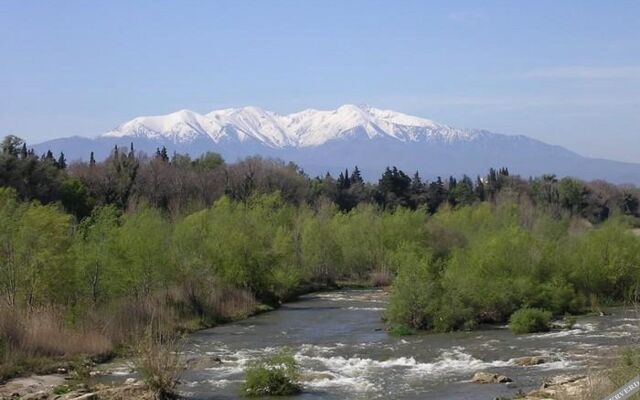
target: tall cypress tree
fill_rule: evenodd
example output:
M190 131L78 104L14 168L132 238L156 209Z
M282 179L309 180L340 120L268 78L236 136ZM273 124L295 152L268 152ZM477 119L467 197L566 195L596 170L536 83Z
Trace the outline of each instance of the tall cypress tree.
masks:
M485 201L486 197L485 190L485 185L480 176L477 176L475 190L476 197L481 201Z
M351 184L360 184L364 183L361 173L358 167L356 165L350 177Z
M66 159L63 152L61 152L59 157L56 163L56 166L60 169L66 169L67 165Z

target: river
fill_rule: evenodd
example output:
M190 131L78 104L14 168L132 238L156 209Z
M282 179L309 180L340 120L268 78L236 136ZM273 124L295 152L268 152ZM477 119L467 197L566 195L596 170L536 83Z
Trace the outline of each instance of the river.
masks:
M184 346L184 355L190 366L182 376L181 395L191 399L237 399L243 377L243 369L250 360L278 351L282 346L289 346L305 375L304 390L296 399L492 399L497 396L513 396L520 390L526 391L538 387L544 378L564 374L584 373L607 364L616 354L616 347L629 344L640 334L640 320L633 310L616 309L604 316L581 317L573 329L548 333L515 336L505 327L484 327L477 331L442 334L422 334L404 337L389 336L384 330L381 314L386 304L385 294L378 290L351 290L305 295L298 301L283 305L280 309L238 322L198 332L190 336ZM474 373L483 370L504 374L513 379L510 385L479 385L468 382ZM523 367L515 364L513 358L536 355L545 356L553 360L537 366Z

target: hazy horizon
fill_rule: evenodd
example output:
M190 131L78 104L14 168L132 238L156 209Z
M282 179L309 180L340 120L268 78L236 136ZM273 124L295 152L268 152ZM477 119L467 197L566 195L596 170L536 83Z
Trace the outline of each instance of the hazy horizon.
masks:
M252 105L285 114L308 108L332 109L346 103L367 104L418 116L460 128L478 128L506 134L521 134L566 148L586 156L639 163L640 129L640 3L630 2L607 3L572 1L560 3L545 1L533 4L457 2L347 2L298 3L290 1L270 2L112 2L101 4L71 1L60 4L7 2L0 5L0 50L4 57L0 69L0 135L15 134L32 143L74 135L93 137L137 116L166 114L184 108L203 113L214 109Z

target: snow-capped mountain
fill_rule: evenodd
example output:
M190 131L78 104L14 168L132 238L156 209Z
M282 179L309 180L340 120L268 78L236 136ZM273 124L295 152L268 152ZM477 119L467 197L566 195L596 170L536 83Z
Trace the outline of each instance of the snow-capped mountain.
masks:
M325 111L310 109L287 115L282 115L256 107L232 108L213 111L205 115L185 110L161 116L138 117L103 135L103 137L123 138L128 137L143 137L153 139L163 138L176 143L187 143L206 137L216 143L227 140L235 140L242 142L254 140L272 148L320 146L330 141L358 136L369 139L382 138L391 138L402 142L471 140L481 133L477 131L460 130L425 119L389 110L383 110L367 106L344 105L335 110Z
M334 110L325 111L312 109L285 115L254 107L232 108L213 111L205 114L184 110L165 115L135 118L96 138L73 137L53 140L35 146L36 151L43 152L49 149L55 152L63 151L69 160L86 159L92 151L98 159L106 157L115 145L126 146L133 144L138 151L153 153L158 147L165 146L171 152L188 153L194 157L206 151L217 151L228 161L255 155L278 158L295 162L311 174L334 173L357 165L370 180L378 177L385 167L394 165L409 172L420 171L423 176L430 177L467 174L472 175L484 174L491 167L508 167L511 171L526 176L552 174L590 179L604 179L619 183L640 183L640 164L586 158L559 146L550 145L521 135L504 135L481 130L458 129L423 118L367 106L344 105Z

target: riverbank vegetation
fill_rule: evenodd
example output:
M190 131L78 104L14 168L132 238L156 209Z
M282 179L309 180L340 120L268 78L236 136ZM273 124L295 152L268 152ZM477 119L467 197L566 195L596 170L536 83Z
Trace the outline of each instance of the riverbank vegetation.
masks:
M253 363L245 371L246 377L241 394L250 397L279 396L287 396L296 394L301 392L300 377L300 369L295 359L286 349L282 349L279 353Z
M538 332L545 332L550 330L552 316L551 312L535 308L522 308L512 314L509 321L509 327L511 331L517 334L522 334Z
M412 177L395 168L388 168L375 183L365 181L357 167L338 176L309 177L295 165L254 157L229 164L212 152L195 159L177 154L170 157L164 148L151 157L117 148L107 160L67 164L64 155L36 155L14 136L4 139L0 155L0 352L2 379L25 371L34 359L58 360L86 356L103 359L121 350L127 350L151 328L164 332L188 331L248 316L265 304L273 307L309 289L330 288L343 279L379 285L393 282L386 318L400 330L426 329L443 331L472 328L481 323L505 322L520 308L539 308L560 316L627 300L637 294L640 277L640 238L631 232L637 225L640 203L637 188L549 176L527 179L510 175L508 169L490 170L485 177L423 180L417 173Z

